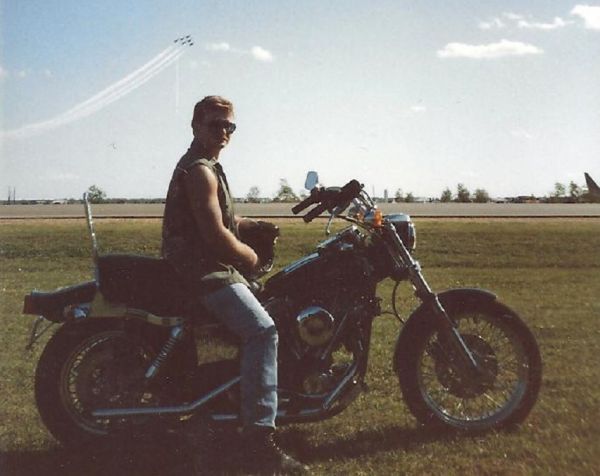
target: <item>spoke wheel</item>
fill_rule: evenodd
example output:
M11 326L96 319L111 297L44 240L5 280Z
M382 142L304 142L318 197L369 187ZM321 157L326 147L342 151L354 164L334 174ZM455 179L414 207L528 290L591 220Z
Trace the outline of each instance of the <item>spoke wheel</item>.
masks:
M433 360L435 375L439 384L455 397L464 399L475 398L487 392L492 391L499 370L498 359L494 350L480 335L470 334L463 334L462 337L466 345L471 351L480 371L479 378L473 378L469 375L465 375L461 368L453 364L458 360L451 349L444 349L437 340L434 345L430 345L427 354Z
M142 348L133 344L125 333L118 331L111 331L93 336L74 350L69 360L65 363L61 377L60 395L64 406L77 423L93 432L107 432L109 421L96 419L90 415L90 409L129 407L151 403L154 398L153 394L143 391L144 372L151 362L150 355Z
M408 323L405 330L412 335L402 341L408 345L402 352L403 362L396 362L403 395L410 409L421 422L439 424L466 431L478 431L501 427L520 422L526 417L536 400L541 380L541 361L537 345L531 333L520 319L509 309L495 301L486 301L467 304L444 303L446 309L458 326L459 333L479 366L476 374L465 367L456 350L438 330L434 317L420 316L419 322Z
M124 429L129 422L125 420L101 419L92 416L91 411L100 408L120 408L159 404L156 395L144 389L144 374L152 359L150 349L125 330L88 325L83 325L75 329L61 328L48 343L40 359L36 373L36 401L43 421L54 436L65 444L79 444L89 440L108 436L117 429Z

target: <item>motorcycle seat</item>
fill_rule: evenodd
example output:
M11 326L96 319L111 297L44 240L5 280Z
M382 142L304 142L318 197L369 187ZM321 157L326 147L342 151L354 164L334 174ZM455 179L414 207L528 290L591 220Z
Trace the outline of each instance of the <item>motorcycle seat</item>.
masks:
M60 322L64 319L63 311L68 305L92 302L98 289L108 301L147 311L158 316L193 318L199 322L214 322L214 317L205 311L198 296L191 293L182 278L165 259L138 255L116 254L99 256L97 264L97 281L91 281L48 292L34 291L25 296L23 313L44 316L53 321Z
M182 279L169 262L164 259L139 255L117 254L109 254L98 257L98 272L99 288L102 294L107 300L126 304L131 307L143 309L160 316L187 316L195 298L186 291L186 286Z

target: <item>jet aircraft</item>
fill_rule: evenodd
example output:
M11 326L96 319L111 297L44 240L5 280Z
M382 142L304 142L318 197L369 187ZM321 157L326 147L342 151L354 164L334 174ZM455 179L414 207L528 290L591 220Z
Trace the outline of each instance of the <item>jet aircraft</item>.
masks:
M588 173L584 173L585 178L588 189L589 194L595 197L600 197L600 186L598 186Z
M182 45L194 46L193 45L193 37L192 39L191 35L186 35L186 36L178 38L173 41L174 43L178 43Z

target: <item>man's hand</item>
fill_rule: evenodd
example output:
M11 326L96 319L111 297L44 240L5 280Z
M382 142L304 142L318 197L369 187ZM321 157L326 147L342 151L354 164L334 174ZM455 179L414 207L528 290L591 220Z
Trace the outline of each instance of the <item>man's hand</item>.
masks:
M246 247L249 248L250 252L248 255L249 260L245 263L241 263L240 265L241 269L249 274L252 274L259 270L261 265L260 260L258 256L253 249L248 246Z

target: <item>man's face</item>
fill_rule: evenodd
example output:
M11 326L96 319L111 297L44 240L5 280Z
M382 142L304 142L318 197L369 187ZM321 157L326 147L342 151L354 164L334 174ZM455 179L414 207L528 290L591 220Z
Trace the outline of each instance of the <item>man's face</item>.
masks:
M209 154L215 157L219 154L220 150L224 148L228 143L235 126L233 123L233 113L225 109L214 109L206 112L201 122L195 123L193 129L195 138L202 144Z

